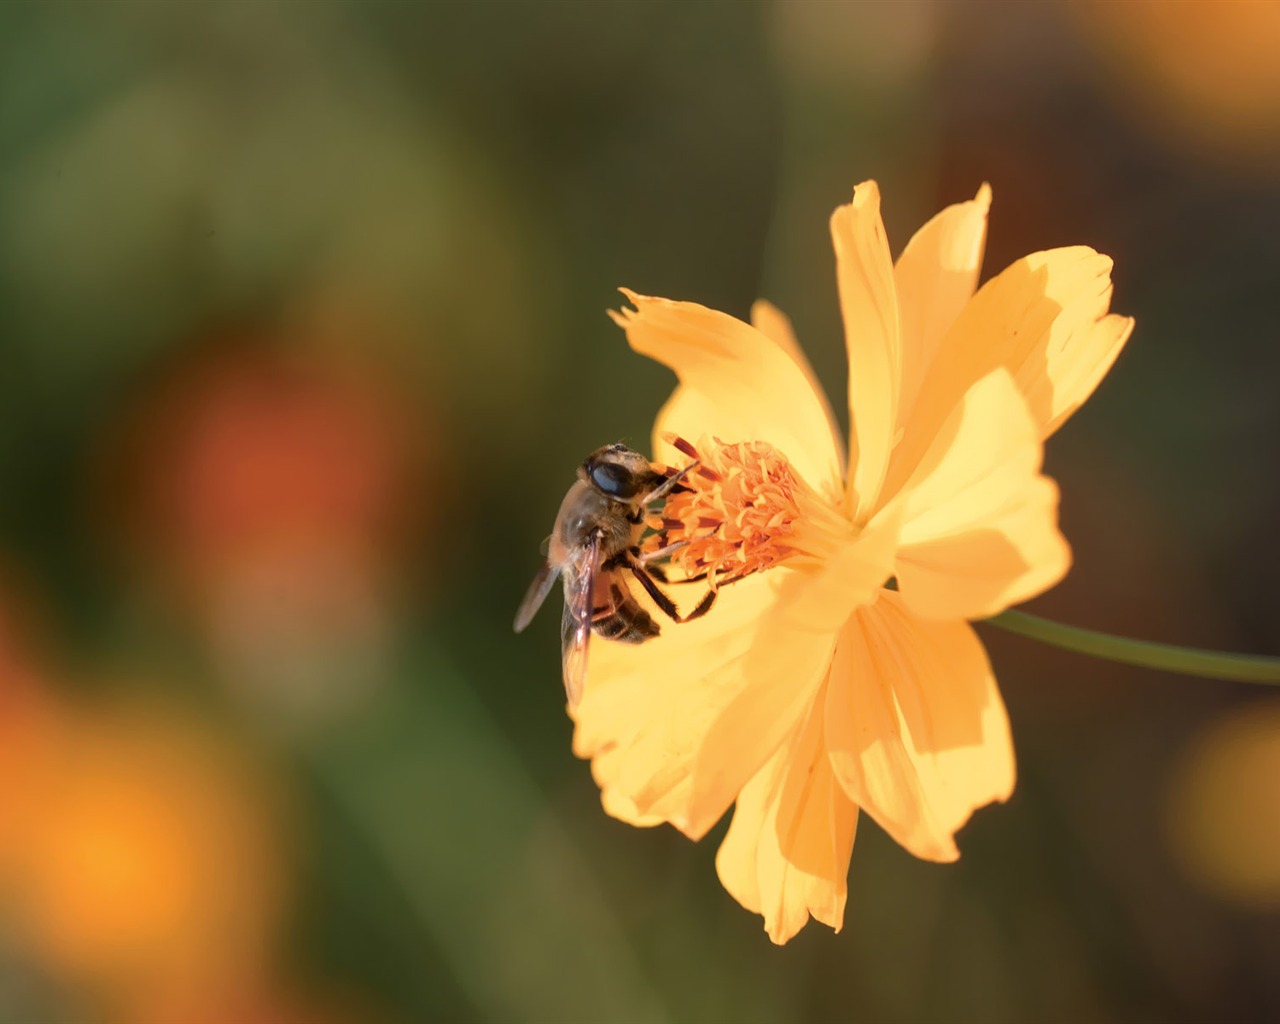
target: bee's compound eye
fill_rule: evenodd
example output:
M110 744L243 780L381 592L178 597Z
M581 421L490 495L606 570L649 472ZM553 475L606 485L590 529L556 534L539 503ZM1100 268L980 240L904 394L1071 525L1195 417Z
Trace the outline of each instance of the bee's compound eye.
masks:
M627 468L616 463L606 462L599 462L590 467L591 481L594 487L603 494L615 498L628 498L634 495L639 485L635 475Z

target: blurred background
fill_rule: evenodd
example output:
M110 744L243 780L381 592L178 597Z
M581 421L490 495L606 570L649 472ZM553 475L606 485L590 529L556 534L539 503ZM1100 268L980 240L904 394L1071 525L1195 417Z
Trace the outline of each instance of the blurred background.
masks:
M632 354L604 314L622 285L744 314L758 295L787 309L843 416L844 362L826 217L860 179L879 178L894 253L926 218L989 181L995 193L985 277L1032 250L1084 242L1116 258L1114 307L1139 325L1110 379L1049 448L1077 568L1036 610L1078 624L1174 642L1280 655L1280 61L1280 8L1268 3L550 3L11 3L0 7L0 1021L294 1024L431 1021L998 1021L1269 1020L1280 1014L1280 695L1091 662L984 629L1015 728L1021 779L1011 804L977 814L951 867L915 862L864 818L856 844L844 933L813 925L780 950L719 886L712 863L720 832L695 847L669 829L637 831L606 818L563 711L554 610L517 638L509 626L576 463L596 445L623 438L642 447L673 378Z

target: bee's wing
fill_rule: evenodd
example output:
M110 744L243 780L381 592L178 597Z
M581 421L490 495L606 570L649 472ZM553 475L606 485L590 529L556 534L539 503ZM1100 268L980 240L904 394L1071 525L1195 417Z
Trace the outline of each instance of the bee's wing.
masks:
M580 698L586 677L589 644L594 613L594 593L600 558L600 539L594 536L579 556L566 566L564 580L565 603L562 618L562 664L564 685L570 707L576 706Z
M545 560L530 585L517 611L513 624L515 633L521 633L528 625L549 594L560 572L560 566L552 566L549 561Z

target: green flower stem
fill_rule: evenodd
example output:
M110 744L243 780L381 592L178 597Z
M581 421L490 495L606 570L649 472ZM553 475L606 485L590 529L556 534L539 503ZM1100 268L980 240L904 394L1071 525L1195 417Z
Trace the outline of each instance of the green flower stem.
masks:
M1280 685L1280 658L1211 651L1130 639L1063 624L1015 610L1009 610L984 621L1007 631L1068 650L1112 661L1165 671L1210 678L1263 684Z

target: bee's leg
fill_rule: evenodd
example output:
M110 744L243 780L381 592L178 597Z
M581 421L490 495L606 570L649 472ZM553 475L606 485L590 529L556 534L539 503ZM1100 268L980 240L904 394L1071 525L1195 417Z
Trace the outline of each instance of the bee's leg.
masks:
M653 551L650 551L638 557L641 563L647 565L651 562L669 557L670 555L684 547L689 543L686 539L681 541L675 542Z
M707 613L714 603L718 593L717 590L708 589L707 592L695 608L688 614L678 621L683 622L688 622L701 617Z
M695 576L687 576L681 580L671 580L667 575L667 571L663 568L650 563L648 558L641 558L640 562L644 564L645 570L653 576L657 576L659 582L663 582L669 586L683 586L687 584L698 584L707 578L707 571L700 572ZM727 586L738 580L731 580L720 586Z
M679 485L687 474L700 465L697 460L672 475L667 477L638 501L641 507L665 497L668 493Z
M627 567L661 611L674 621L678 623L682 621L677 608L673 601L658 586L651 577L645 567L628 558Z
M647 573L661 583L666 584L671 582L666 573L665 569L653 563L654 555L661 557L662 552L646 555L637 544L628 549L631 560L642 566ZM685 542L671 546L676 549Z
M700 617L709 611L716 598L716 591L710 589L695 608L687 615L681 616L672 599L662 591L650 574L652 570L633 559L628 559L627 566L638 581L659 608L676 623L684 623Z

